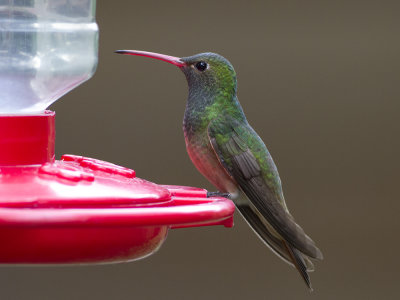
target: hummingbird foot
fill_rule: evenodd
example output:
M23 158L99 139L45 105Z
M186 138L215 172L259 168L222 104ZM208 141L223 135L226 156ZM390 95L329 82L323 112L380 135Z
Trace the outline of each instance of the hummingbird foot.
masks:
M229 199L231 199L231 194L229 193L223 193L218 191L214 192L211 192L207 191L207 198L212 197L223 197Z

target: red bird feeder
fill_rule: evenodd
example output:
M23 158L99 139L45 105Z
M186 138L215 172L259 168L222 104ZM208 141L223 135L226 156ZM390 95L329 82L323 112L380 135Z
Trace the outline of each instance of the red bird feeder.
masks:
M20 263L29 264L42 263L93 263L125 261L143 258L157 250L165 239L170 228L216 225L232 226L233 202L224 198L207 198L206 190L187 187L158 185L138 178L133 170L95 159L65 154L60 161L55 161L55 113L44 109L60 97L91 77L96 69L98 58L98 27L95 21L95 0L72 1L46 0L8 1L0 4L1 41L0 48L0 263Z
M95 159L71 155L63 155L61 161L54 161L55 113L50 111L34 115L0 116L0 263L22 263L26 264L45 263L95 263L128 261L142 258L153 253L162 245L170 228L190 227L212 225L233 226L234 204L228 199L216 197L207 198L207 190L189 187L158 185L136 177L133 170Z

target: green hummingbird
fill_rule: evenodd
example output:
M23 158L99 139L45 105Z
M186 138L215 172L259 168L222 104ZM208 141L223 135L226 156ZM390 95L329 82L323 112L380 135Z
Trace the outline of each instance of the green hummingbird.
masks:
M200 172L204 176L222 193L228 194L246 221L258 236L275 254L298 270L308 287L312 289L308 272L313 271L313 264L309 258L323 260L323 255L312 240L295 221L288 209L285 202L280 179L278 171L272 158L264 143L248 122L237 97L237 82L235 70L230 62L220 55L213 53L203 53L192 56L180 58L151 52L131 50L119 50L115 53L149 57L168 62L180 68L186 77L189 87L189 91L183 123L183 128L187 150L192 161Z

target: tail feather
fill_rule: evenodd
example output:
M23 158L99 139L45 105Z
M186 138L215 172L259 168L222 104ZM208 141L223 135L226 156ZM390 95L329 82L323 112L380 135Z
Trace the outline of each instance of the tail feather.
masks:
M306 255L302 254L302 256L305 261L305 263L307 267L307 272L314 272L315 268L314 269L314 264L312 262Z
M304 281L310 290L311 291L313 291L311 284L310 278L307 271L307 266L305 261L300 251L299 251L292 246L287 243L288 242L283 241L284 244L289 253L296 268L299 272Z
M263 223L257 214L255 214L251 207L247 205L236 205L239 211L250 226L261 240L279 257L287 263L293 266L292 260L290 256L287 252L285 248L282 248L282 242L274 236L268 231Z
M308 288L312 290L310 278L307 272L311 272L315 269L309 258L291 245L275 236L272 232L269 231L261 215L256 213L250 205L242 202L236 204L239 211L245 219L246 221L264 243L279 257L287 263L296 268L302 277Z

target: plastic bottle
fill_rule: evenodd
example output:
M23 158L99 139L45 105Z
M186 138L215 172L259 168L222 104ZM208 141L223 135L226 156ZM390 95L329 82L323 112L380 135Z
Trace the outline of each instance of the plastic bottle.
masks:
M19 114L34 113L42 111L63 95L90 78L96 69L98 57L98 29L95 19L95 0L26 0L22 1L10 0L0 0L0 114Z

